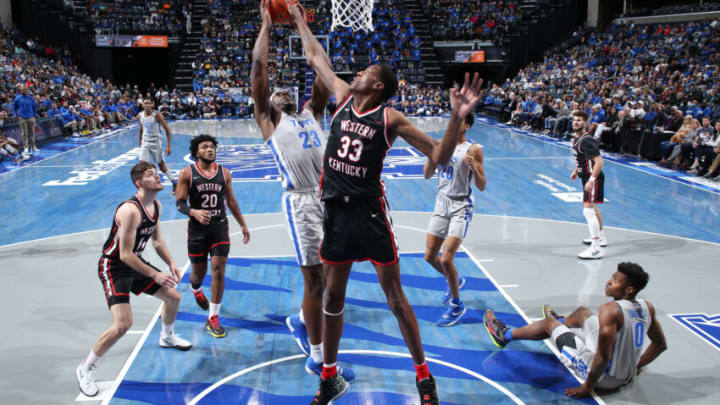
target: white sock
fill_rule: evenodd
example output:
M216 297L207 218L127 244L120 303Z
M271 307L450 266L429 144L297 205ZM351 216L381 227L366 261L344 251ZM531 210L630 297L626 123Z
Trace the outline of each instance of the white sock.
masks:
M192 284L191 286L191 291L195 293L199 292L202 288L202 284L199 288L196 289L192 287Z
M310 356L315 363L321 362L322 360L322 341L320 344L316 345L310 345L311 350L311 354Z
M210 302L209 307L209 317L211 317L219 314L221 303L217 303L217 304Z
M588 226L593 248L598 248L598 240L600 235L600 231L599 222L597 218L596 213L594 208L583 208L583 215L585 216Z
M100 359L100 357L95 354L93 350L92 349L86 358L83 363L83 367L87 369L91 366L96 366Z
M304 326L306 324L302 308L301 308L299 312L299 319Z
M162 324L161 337L165 338L166 337L173 334L174 332L174 323L169 324L167 325L163 323Z
M604 229L601 229L599 235L599 239L605 239L605 236Z

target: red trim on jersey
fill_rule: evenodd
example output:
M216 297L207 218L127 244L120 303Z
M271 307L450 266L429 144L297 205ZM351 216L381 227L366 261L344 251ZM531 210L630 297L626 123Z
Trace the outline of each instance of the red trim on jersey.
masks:
M387 204L384 195L379 198L381 206L380 207L383 212L387 228L390 234L394 257L395 257L394 262L397 262L398 255L397 248L395 242L395 236L392 230L392 227L388 219L388 215L386 210ZM380 263L375 263L378 264ZM388 263L391 264L393 263Z
M355 106L351 104L351 107L352 111L355 115L359 117L363 117L374 112L375 112L382 107L382 104L381 104L374 108L370 110L363 112L358 113L355 109L354 107Z
M219 245L228 244L229 246L230 242L228 241L220 241L222 242L218 242L212 245L208 248L208 252L214 248L215 247Z
M321 196L322 194L322 186L324 174L324 166L321 171L321 174L319 178L318 195ZM324 161L324 158L323 159Z
M154 280L147 285L147 286L138 292L134 294L137 295L139 295L144 292L151 288L154 284L156 284Z
M188 256L195 257L200 257L205 256L207 255L207 251L206 253L198 254L192 254L188 253Z
M217 163L213 162L212 166L215 170L214 174L212 176L208 177L199 167L197 162L194 162L195 167L199 174L206 178L206 179L211 180L216 176L219 171L219 167Z
M112 295L117 296L127 296L130 294L126 293L117 293L114 284L110 270L111 259L107 258L106 257L105 268L105 272L107 275L108 279L110 282L112 293Z
M392 145L388 136L388 126L389 128L388 121L388 108L386 107L384 111L384 121L385 119L384 128L384 136L389 149L390 147L391 149Z
M153 222L157 222L157 218L158 212L157 208L158 208L156 203L155 200L153 202L155 210L154 217L149 214L147 210L139 196L136 194L135 196L137 199L139 203L139 208L142 207L142 209L145 213ZM134 203L138 205L135 201L131 200L128 200L129 202Z
M118 225L116 220L112 230L111 231L111 235L113 235L113 240L111 245L106 249L102 253L107 256L109 251L111 256L114 252L112 251L115 249L118 239L117 239L115 234L118 228Z
M188 196L191 188L192 188L192 184L193 176L192 170L190 166L187 167L189 179L188 194Z
M330 122L331 126L337 114L345 107L347 102L349 101L352 96L353 95L348 95L339 105L332 117Z

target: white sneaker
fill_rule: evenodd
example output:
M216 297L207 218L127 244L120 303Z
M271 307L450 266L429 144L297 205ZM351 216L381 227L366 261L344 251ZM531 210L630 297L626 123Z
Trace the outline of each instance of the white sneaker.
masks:
M592 246L581 252L576 256L581 259L599 259L603 257L603 253L601 248Z
M76 369L76 375L79 386L80 391L85 395L89 397L93 397L97 395L99 391L95 380L94 367L95 366L91 366L86 369L83 365L84 360Z
M29 160L31 158L31 154L30 154L26 152L25 151L22 155L22 160Z
M165 348L174 348L183 351L187 351L193 346L191 342L180 337L178 334L173 333L167 336L159 338L159 346Z
M607 244L607 239L603 236L598 239L598 243L600 247L607 247L608 243ZM590 238L588 238L583 240L583 244L587 245L591 245L592 243L592 239Z
M39 150L35 145L32 149L34 153L39 153Z

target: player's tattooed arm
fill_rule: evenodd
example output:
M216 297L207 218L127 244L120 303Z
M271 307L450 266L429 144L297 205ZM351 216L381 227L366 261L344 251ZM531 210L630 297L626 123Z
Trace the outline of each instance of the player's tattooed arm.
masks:
M225 191L225 199L228 207L232 214L239 224L241 228L243 235L243 243L246 244L250 241L250 235L249 231L239 207L239 205L236 199L232 190L232 178L229 169L223 168L226 184L224 189Z
M650 314L651 322L647 332L647 334L650 340L650 344L641 356L637 365L637 372L640 373L644 367L654 360L663 352L667 349L667 344L665 336L661 326L655 316L655 308L651 303L646 301Z
M271 136L275 129L272 114L272 106L270 100L270 90L267 69L269 47L270 45L270 27L272 24L271 18L268 10L269 0L262 0L260 7L260 12L262 19L262 24L252 52L251 83L251 94L254 101L254 112L256 121L261 131L264 140L266 140Z

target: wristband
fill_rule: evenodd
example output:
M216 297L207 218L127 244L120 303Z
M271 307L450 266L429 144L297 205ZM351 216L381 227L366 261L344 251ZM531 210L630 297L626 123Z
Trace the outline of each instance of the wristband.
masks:
M176 206L179 212L187 216L190 216L190 207L186 204L188 203L184 200L177 199L176 202Z
M593 176L590 176L588 180L591 182L595 182L596 180L597 179Z

